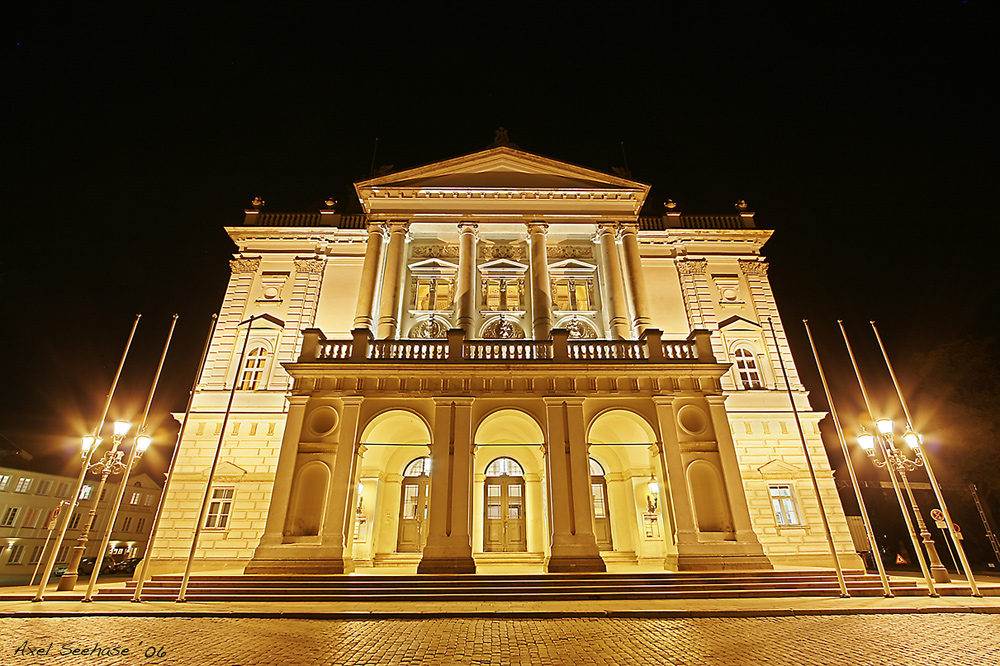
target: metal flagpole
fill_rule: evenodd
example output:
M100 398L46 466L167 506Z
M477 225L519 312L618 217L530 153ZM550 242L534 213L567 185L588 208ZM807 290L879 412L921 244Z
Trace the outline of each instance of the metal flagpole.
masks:
M959 557L967 575L973 597L982 597L974 578L973 573L960 540L956 534L952 520L943 495L932 468L929 458L926 454L922 454L923 462L940 507L944 515L948 530L959 554ZM909 410L885 348L874 321L869 321L874 331L903 409L909 432L916 435ZM918 442L922 445L922 441Z
M193 539L179 593L176 602L185 602L186 591L188 586L193 562L210 498L213 478L217 467L228 422L244 362L253 322L256 316L251 316L247 322L247 331L226 409L214 458L209 473L201 508L197 518Z
M149 566L152 550L165 501L172 477L173 470L177 459L177 453L188 422L194 399L196 390L201 378L212 338L217 324L217 315L212 313L210 328L189 394L189 398L185 412L171 456L156 512L154 516L144 555L138 576L132 602L140 602L142 590Z
M68 502L66 500L62 500L54 511L49 521L50 525L46 540L43 545L42 556L43 556L51 539L52 535L55 530L61 510L62 506ZM29 587L34 585L35 578L40 566L45 557L40 557L33 572L29 585Z
M58 552L64 540L71 516L79 501L79 496L94 453L98 449L100 433L103 427L120 375L131 345L141 314L137 314L135 319L105 404L104 409L93 434L93 443L85 454L81 470L74 493L69 502L69 509L67 518L64 522L52 552L47 562L35 596L31 601L38 602L44 600L44 588L53 570ZM95 498L96 503L100 498Z
M150 439L144 434L151 405L170 344L178 316L176 313L173 318L145 406L139 428L133 442L120 483L111 507L110 517L107 523L100 548L97 553L96 560L83 601L91 603L106 550L113 531L118 512L126 489L129 476L136 459L141 456L144 451L140 446L140 439L147 437L144 443L147 447Z
M881 437L875 437L886 461L886 468L896 494L899 505L915 551L915 556L924 575L928 588L928 594L932 597L939 597L932 577L928 568L910 516L906 507L905 503L889 452L885 448L885 443ZM842 320L837 320L855 371L871 422L875 423L873 410L864 383L845 330Z
M862 495L851 456L825 375L807 320L803 320L829 406L831 414L847 465L852 483L858 502L866 532L872 548L876 565L884 590L884 597L889 598L894 597L878 548L872 524Z
M782 373L785 381L788 395L801 441L812 483L817 500L831 555L832 555L841 593L841 598L849 598L850 596L843 573L821 495L820 489L796 405L788 376L776 335L772 320L769 316L768 321Z

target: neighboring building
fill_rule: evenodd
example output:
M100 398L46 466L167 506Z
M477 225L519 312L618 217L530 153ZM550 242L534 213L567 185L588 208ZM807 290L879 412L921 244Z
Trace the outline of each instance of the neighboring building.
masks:
M746 207L731 215L639 217L649 186L499 145L482 152L356 183L364 214L246 212L245 226L226 229L238 247L218 324L180 448L153 556L154 571L182 570L217 445L222 445L195 567L272 572L334 573L371 565L432 572L471 572L478 565L522 564L553 571L593 571L640 566L684 570L833 565L777 355L783 355L843 564L860 568L820 436L818 422L795 370L760 252L772 232L758 229ZM220 430L233 385L236 396L225 433Z
M0 545L4 546L0 560L0 577L27 580L55 545L61 520L69 520L65 539L58 553L57 565L65 565L86 521L87 513L97 504L94 524L90 532L84 557L96 557L110 514L110 509L121 477L110 477L100 500L95 495L100 480L88 477L82 489L79 503L71 515L68 508L77 479L68 477L10 468L0 468ZM107 556L119 559L143 557L162 488L144 473L130 477L119 509Z

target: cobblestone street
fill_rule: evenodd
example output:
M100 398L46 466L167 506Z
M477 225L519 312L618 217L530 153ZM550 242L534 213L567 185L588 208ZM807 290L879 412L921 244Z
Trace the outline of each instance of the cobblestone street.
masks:
M39 664L196 664L200 665L305 664L532 664L672 664L772 664L929 665L933 664L992 665L1000 663L1000 615L966 614L910 614L902 615L669 619L494 619L448 618L416 620L348 620L118 617L8 618L0 620L0 664L27 666Z

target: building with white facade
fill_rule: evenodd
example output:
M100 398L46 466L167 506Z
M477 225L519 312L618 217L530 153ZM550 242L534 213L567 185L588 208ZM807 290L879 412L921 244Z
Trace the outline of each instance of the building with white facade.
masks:
M0 558L0 578L27 581L41 560L42 564L58 538L61 521L68 520L66 536L58 552L57 565L67 563L90 511L96 507L95 519L83 557L96 557L110 517L118 479L112 477L106 485L101 498L95 496L99 481L88 479L82 488L79 502L70 515L69 508L71 496L78 480L74 478L13 468L0 468L0 544L3 548ZM130 476L119 509L106 556L119 560L144 556L161 490L160 486L146 473Z
M467 572L510 564L550 571L767 569L775 565L833 565L777 355L782 353L843 564L860 567L817 427L819 420L795 371L760 250L772 233L756 227L751 211L719 216L686 215L673 208L656 218L639 217L650 186L499 145L485 151L356 183L364 215L347 216L330 209L293 215L247 209L244 225L226 229L238 248L217 327L179 451L153 554L154 572L182 571L207 483L212 485L195 570L333 574L367 566L424 572ZM236 395L224 433L221 429L233 387ZM208 479L219 442L221 463Z

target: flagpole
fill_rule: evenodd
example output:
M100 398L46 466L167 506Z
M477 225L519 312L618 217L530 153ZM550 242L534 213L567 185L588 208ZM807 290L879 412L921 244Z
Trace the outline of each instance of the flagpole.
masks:
M857 498L867 536L869 540L886 599L894 597L878 548L873 528L860 488L850 453L835 406L832 394L828 385L813 337L807 319L803 321L821 380L841 447L845 458L854 491Z

